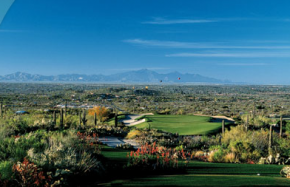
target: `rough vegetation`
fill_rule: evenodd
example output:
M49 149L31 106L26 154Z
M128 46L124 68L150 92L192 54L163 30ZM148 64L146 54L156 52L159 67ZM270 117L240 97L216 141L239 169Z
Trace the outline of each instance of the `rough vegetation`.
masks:
M132 89L132 85L38 84L20 84L0 83L0 186L93 186L99 184L111 184L118 185L118 180L125 180L133 177L141 184L145 185L142 180L149 177L154 181L155 177L174 174L176 180L182 181L182 185L186 186L205 177L200 171L214 175L225 172L218 169L218 167L235 168L243 168L248 176L247 180L252 181L257 185L266 185L262 180L256 178L261 170L269 169L269 174L263 176L265 181L275 184L272 180L276 180L280 170L281 176L289 178L289 167L277 166L290 164L290 123L288 123L289 107L288 95L290 87L284 86L178 86L170 85L164 86L156 85L147 87L139 85ZM154 113L154 116L141 116L147 122L127 128L121 121L130 113ZM125 142L114 147L109 147L103 144L110 138ZM281 178L276 185L289 185L288 179ZM197 174L201 176L186 180L180 176ZM258 168L254 178L250 171L242 167ZM154 182L158 185L166 185L166 179ZM236 123L230 123L229 118L233 118ZM227 181L226 177L215 179ZM226 176L236 179L232 174ZM234 183L227 182L228 187ZM225 116L220 118L216 115ZM137 143L132 146L131 142ZM209 182L211 186L216 185Z

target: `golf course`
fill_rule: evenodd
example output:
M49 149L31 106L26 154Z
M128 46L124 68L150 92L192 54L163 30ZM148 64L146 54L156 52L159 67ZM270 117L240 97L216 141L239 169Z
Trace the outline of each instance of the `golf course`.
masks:
M214 163L195 161L191 161L186 169L185 173L168 175L153 175L149 173L145 175L131 178L128 175L125 180L122 172L112 181L101 184L107 186L290 186L290 180L280 177L279 172L283 166L275 165L240 164L220 163ZM118 163L121 165L126 164L127 159L125 150L121 150L105 147L102 151L102 153L109 163L110 162Z
M217 132L221 131L222 126L221 122L211 122L211 117L204 116L186 115L145 115L144 118L145 118L145 122L137 125L134 127L141 128L147 128L156 129L168 132L174 133L178 133L181 135L204 135L213 134ZM226 126L230 124L231 123L227 122L225 124Z

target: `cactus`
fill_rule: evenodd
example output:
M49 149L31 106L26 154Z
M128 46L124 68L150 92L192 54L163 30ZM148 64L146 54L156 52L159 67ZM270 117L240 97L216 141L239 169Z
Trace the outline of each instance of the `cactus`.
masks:
M51 130L52 128L53 130L56 125L56 111L54 111L53 114L53 121L51 126Z
M119 126L118 125L118 117L116 116L118 116L115 112L115 127Z
M97 126L97 116L95 112L94 115L94 125Z
M0 117L3 117L3 105L4 104L0 103Z
M66 99L65 106L64 115L66 118L67 108L67 101Z
M280 139L282 137L283 123L283 119L281 114L280 119Z
M85 126L87 121L86 116L86 112L87 111L83 110L83 114L82 121L84 128Z
M79 129L81 129L82 119L82 114L80 109L79 114Z
M268 152L269 150L269 155L272 155L272 125L270 125L269 139L269 149Z
M222 133L223 137L225 133L225 122L226 121L222 120Z
M249 121L249 115L247 115L246 124L245 123L246 131L248 131Z
M63 114L64 112L62 108L60 111L60 129L63 129L64 127L64 118Z

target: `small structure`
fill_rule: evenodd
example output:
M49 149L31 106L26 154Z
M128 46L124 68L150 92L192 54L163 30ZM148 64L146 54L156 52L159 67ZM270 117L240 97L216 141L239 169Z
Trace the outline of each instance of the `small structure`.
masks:
M30 113L26 111L16 111L15 114L19 115L28 114Z

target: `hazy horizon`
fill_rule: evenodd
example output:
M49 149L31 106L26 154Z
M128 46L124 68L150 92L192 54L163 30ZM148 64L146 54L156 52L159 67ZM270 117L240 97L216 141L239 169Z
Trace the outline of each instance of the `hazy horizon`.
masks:
M30 0L26 1L2 0L0 4L0 75L4 75L17 72L46 75L71 74L100 74L109 75L142 69L146 69L161 73L167 73L175 71L182 73L199 74L203 76L235 82L245 82L255 84L290 84L288 73L290 66L290 14L289 9L290 1L282 0L278 3L270 0L239 0L235 1L225 0L217 1L213 0L195 1L188 0L182 1L151 0L147 1L122 0L116 1L86 0L59 1L55 0L45 1Z

